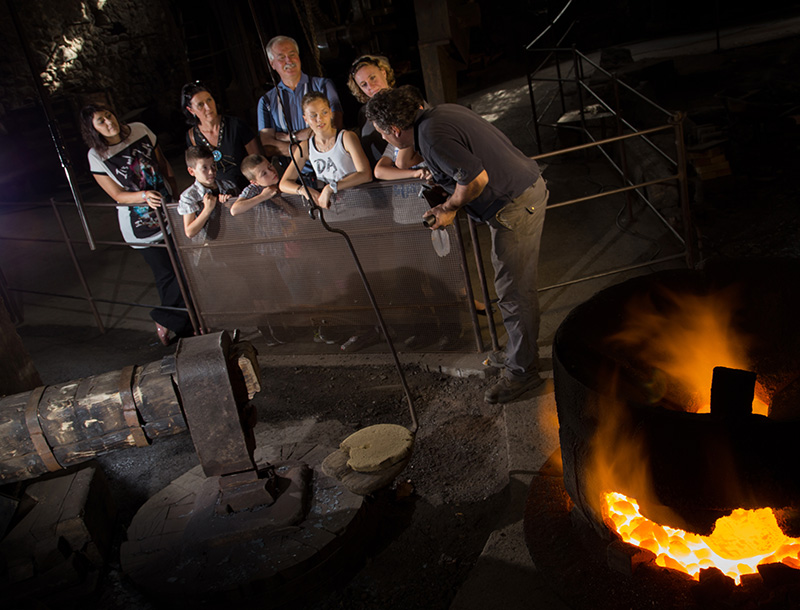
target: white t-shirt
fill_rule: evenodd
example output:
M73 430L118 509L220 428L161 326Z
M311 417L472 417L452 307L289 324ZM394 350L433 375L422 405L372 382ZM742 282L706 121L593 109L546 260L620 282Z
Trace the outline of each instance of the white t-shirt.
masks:
M107 175L126 191L152 190L161 192L166 201L171 201L171 194L168 185L161 174L156 157L155 149L157 143L155 135L143 123L129 123L130 134L122 141L109 147L102 155L94 148L89 150L88 155L90 170L93 174ZM118 206L118 220L123 239L134 247L144 247L148 244L160 242L163 238L154 210L145 204L138 206Z
M344 130L340 130L337 135L334 146L328 152L321 152L316 148L314 135L309 140L309 159L315 172L317 178L327 184L339 181L351 174L356 172L356 168L352 158L345 148L343 142Z

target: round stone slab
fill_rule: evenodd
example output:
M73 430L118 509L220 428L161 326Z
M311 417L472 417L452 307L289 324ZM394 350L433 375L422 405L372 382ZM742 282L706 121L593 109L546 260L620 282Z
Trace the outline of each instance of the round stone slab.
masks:
M356 472L369 473L379 472L403 461L409 456L414 442L414 436L409 430L402 426L393 424L378 424L358 431L346 438L340 445L340 449L348 455L347 465Z
M363 497L351 492L340 482L320 472L320 462L333 448L319 445L291 444L259 448L275 467L276 474L291 479L291 470L300 462L311 470L303 520L286 527L265 515L263 508L220 516L214 511L220 488L215 477L205 478L201 466L195 467L149 499L135 515L128 530L128 539L121 548L122 569L131 579L157 599L220 601L248 598L251 594L266 595L271 599L289 599L314 582L314 574L336 552L359 543L359 528L364 510ZM291 488L284 493L295 495ZM291 460L282 463L276 459Z

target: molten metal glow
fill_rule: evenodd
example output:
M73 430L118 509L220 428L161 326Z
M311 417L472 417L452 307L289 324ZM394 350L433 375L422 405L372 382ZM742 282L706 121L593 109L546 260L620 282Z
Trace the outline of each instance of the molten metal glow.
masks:
M781 562L793 568L800 569L800 539L786 537L778 525L772 509L766 508L755 510L738 509L728 516L717 520L714 530L710 536L701 536L654 523L641 515L637 501L615 492L604 494L603 515L625 542L650 550L657 556L656 563L660 566L682 571L697 579L701 568L716 567L739 583L741 575L757 572L756 565Z

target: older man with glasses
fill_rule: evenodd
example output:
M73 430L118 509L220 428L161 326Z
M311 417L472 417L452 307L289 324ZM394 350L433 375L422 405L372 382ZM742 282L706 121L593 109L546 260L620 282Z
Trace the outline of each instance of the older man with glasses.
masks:
M334 114L333 119L335 127L342 128L342 108L339 97L332 80L328 78L309 76L302 72L298 46L295 40L286 36L276 36L267 43L266 50L270 65L279 74L280 82L259 100L257 111L258 126L262 143L268 156L278 155L285 157L290 157L290 140L289 133L293 132L297 141L308 140L312 131L305 125L301 104L302 96L311 91L320 91L327 97Z

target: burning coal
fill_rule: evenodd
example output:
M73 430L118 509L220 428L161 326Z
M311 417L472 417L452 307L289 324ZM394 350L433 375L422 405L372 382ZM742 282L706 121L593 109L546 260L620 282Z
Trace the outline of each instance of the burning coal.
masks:
M603 515L610 527L619 533L623 541L651 551L655 554L657 565L684 572L697 579L702 568L715 567L739 583L742 575L756 573L756 565L781 562L793 568L800 569L800 539L787 537L780 529L772 509L766 508L755 510L735 509L730 516L720 518L710 536L703 536L657 524L642 516L636 500L618 493L611 492L604 495Z

